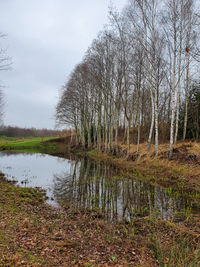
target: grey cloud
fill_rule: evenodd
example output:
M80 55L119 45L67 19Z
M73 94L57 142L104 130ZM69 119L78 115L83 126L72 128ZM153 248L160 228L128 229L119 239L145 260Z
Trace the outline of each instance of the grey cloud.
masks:
M107 21L108 6L111 1L105 0L46 0L2 0L0 3L0 31L6 33L7 37L3 44L8 47L8 54L12 57L13 65L13 70L6 73L0 72L0 79L7 87L3 90L6 97L5 124L9 124L24 127L53 128L55 124L53 118L60 88L64 83L75 65L81 60L88 47ZM118 8L122 8L125 4L126 0L113 1Z

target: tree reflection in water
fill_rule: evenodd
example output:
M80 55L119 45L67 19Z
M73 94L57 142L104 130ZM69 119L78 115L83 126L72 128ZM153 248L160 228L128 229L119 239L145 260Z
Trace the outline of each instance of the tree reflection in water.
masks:
M123 218L129 220L134 217L156 216L157 217L166 220L172 220L175 214L183 209L186 210L186 200L168 190L153 186L138 180L118 176L119 171L118 171L110 165L92 161L86 157L71 163L70 173L62 173L54 175L54 195L59 203L72 206L76 209L96 209L100 211L106 219L114 221Z

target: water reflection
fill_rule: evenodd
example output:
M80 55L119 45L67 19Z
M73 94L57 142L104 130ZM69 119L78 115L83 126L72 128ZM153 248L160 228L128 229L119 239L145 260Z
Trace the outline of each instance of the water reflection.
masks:
M54 175L54 187L53 192L56 197L58 202L71 205L77 209L83 209L87 208L92 209L97 209L102 212L106 219L113 220L117 220L120 218L124 218L129 219L134 217L155 216L162 219L169 220L173 218L176 212L183 210L185 210L187 202L179 196L179 197L161 188L152 186L141 181L119 177L116 169L107 164L106 165L98 162L93 162L83 157L80 161L74 161L70 167L70 173L66 173L64 172Z
M46 190L46 193L48 197L48 203L52 205L57 206L57 202L53 200L54 198L52 190L54 184L53 180L55 172L62 173L63 171L66 173L70 173L70 167L71 161L67 159L63 159L43 154L22 153L14 152L0 152L0 171L4 173L9 180L13 180L17 181L17 185L24 187L40 187Z
M87 158L76 158L64 159L42 154L14 153L10 152L0 152L0 171L6 174L6 177L11 180L17 180L19 186L40 187L45 188L48 198L48 203L55 206L59 203L72 206L77 209L96 209L100 210L107 220L117 220L123 217L129 220L134 217L155 216L167 220L172 220L177 213L187 211L191 209L191 203L186 201L186 199L177 194L173 193L172 190L165 190L159 187L155 187L137 180L120 177L118 169L108 164L104 164L99 162L95 162Z

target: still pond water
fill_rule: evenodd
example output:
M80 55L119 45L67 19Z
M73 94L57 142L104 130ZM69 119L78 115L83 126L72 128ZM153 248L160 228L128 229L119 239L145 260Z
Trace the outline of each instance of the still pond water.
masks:
M19 186L30 187L40 187L46 190L48 198L47 202L51 205L58 206L60 202L66 205L70 205L77 209L92 208L100 210L108 220L117 220L123 218L128 220L132 217L156 216L165 220L170 220L177 216L180 212L184 213L191 209L192 204L179 194L179 193L153 186L143 182L125 177L120 177L117 169L107 164L93 161L87 158L79 158L67 159L55 157L43 154L37 154L5 152L0 152L0 171L4 173L9 180L16 180Z

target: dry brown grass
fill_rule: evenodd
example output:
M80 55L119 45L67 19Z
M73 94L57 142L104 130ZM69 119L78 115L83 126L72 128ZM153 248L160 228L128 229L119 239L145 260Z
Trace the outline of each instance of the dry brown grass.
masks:
M188 152L197 155L195 156L200 156L200 143L196 142L189 142L187 143L191 145L191 147L188 147Z
M188 153L192 153L198 156L200 156L200 144L199 142L185 141L179 141L175 146L174 144L174 149L180 149L184 147L187 148ZM144 143L140 144L139 149L140 154L143 155L145 154L150 155L155 152L155 148L154 144L151 145L149 153L147 150L147 142ZM167 143L163 143L165 144L159 144L159 149L158 153L169 152L169 144ZM133 144L131 144L130 147L130 154L136 152L137 150L137 145ZM128 147L125 144L119 143L119 147L124 150Z

